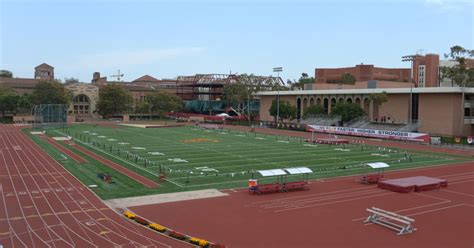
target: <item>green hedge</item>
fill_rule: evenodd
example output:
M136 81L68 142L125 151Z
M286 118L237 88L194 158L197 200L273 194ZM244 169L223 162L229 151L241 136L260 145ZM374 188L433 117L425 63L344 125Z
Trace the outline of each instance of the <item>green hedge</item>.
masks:
M467 141L467 137L463 137L461 138L461 142L459 143L455 142L455 137L441 137L441 139L442 143L449 144L458 144L469 145L469 143Z

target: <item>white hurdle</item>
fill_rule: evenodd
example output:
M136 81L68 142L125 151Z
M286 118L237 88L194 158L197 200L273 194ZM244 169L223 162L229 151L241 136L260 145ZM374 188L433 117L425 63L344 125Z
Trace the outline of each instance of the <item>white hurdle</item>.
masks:
M414 232L417 229L413 227L414 219L404 216L378 208L372 207L373 208L366 209L370 214L364 223L368 223L368 222L377 224L393 230L398 232L397 236Z

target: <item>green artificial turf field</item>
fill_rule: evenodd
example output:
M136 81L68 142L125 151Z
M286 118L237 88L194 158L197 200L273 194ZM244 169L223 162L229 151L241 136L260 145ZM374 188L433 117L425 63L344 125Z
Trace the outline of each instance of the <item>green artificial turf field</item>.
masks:
M73 137L77 143L130 169L154 180L158 180L160 171L166 174L167 182L157 189L148 189L128 178L88 157L71 147L67 147L90 161L87 165L75 166L71 165L74 161L61 162L75 175L86 184L98 184L97 172L105 172L111 174L116 182L113 186L102 183L94 191L103 198L110 198L168 192L210 188L227 188L246 187L248 179L254 176L263 181L275 181L275 178L263 179L254 171L259 170L298 167L308 167L315 172L308 177L312 179L363 173L370 171L364 164L370 162L385 162L391 165L390 171L413 167L455 163L469 160L469 158L444 154L407 151L412 160L406 159L404 150L369 146L356 144L344 145L310 145L299 138L240 132L232 130L205 130L190 126L167 128L141 128L120 126L115 128L87 124L70 126L66 129L49 130L47 135L58 136L67 133ZM51 154L54 149L39 139L34 139ZM302 175L288 176L288 181L302 179Z

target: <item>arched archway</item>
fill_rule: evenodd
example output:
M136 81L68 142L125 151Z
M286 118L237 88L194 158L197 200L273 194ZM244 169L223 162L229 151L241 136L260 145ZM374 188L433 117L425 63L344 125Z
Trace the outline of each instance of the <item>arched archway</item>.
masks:
M73 113L76 114L91 114L90 111L90 100L88 96L84 94L79 94L74 97L73 100L72 105L73 103Z
M343 97L339 97L338 100L338 102L343 103L344 102L344 98Z
M328 98L324 98L323 103L324 113L328 114L329 106L329 100Z
M346 101L348 103L352 103L352 98L347 98Z
M311 106L315 104L314 98L310 98L309 105L310 103L310 107Z
M355 97L355 103L359 105L360 106L361 106L360 103L361 105L361 100L358 96L356 99Z
M369 98L364 98L364 102L363 107L364 111L368 117L369 115L370 117L370 102Z
M331 109L335 106L337 101L336 102L336 98L331 98L330 105L331 105ZM331 112L330 110L329 113Z

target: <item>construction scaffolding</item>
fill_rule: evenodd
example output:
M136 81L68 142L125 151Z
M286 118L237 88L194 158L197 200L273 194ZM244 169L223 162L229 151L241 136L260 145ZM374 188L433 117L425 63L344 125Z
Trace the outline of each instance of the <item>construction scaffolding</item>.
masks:
M280 77L247 75L245 74L238 75L234 74L197 74L193 76L179 76L176 83L177 93L183 100L201 100L205 101L222 100L224 86L229 84L240 83L251 87L255 87L261 90L271 90L276 85L285 85Z
M178 76L176 83L176 93L186 102L187 110L198 113L225 112L226 108L231 109L238 113L258 112L259 108L259 101L250 96L248 101L237 103L228 103L224 101L224 86L234 84L242 84L256 91L260 91L271 90L284 84L280 77L264 76L259 76L243 74L197 74L193 76Z

